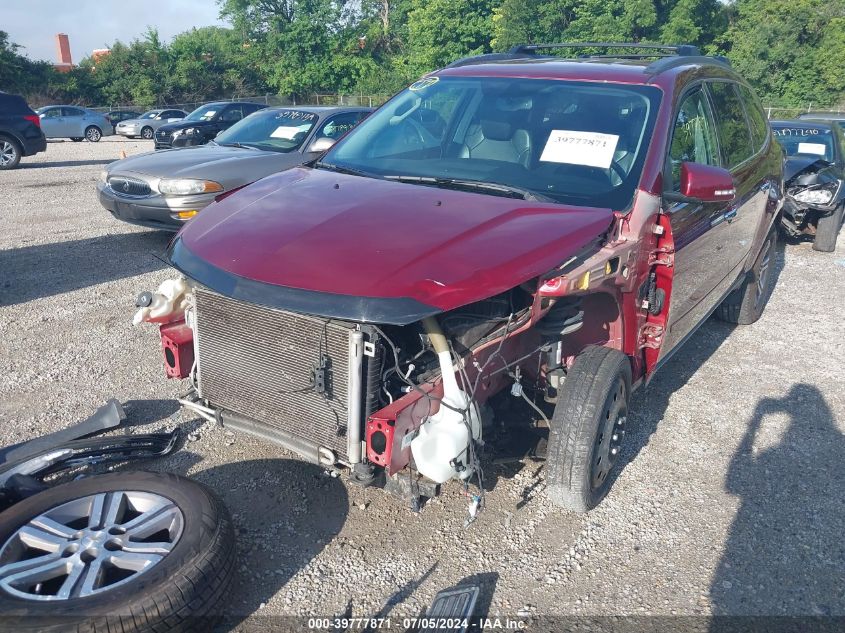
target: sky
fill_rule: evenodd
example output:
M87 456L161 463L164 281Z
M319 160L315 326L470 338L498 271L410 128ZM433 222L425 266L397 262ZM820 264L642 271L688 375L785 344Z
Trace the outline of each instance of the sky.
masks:
M157 28L163 42L168 42L176 34L197 27L224 24L218 19L219 9L216 0L162 0L154 2L83 0L0 0L0 30L8 32L10 41L25 47L18 51L35 60L56 61L55 34L62 32L69 35L73 63L77 63L97 48L108 48L116 40L127 42L140 37L149 25Z

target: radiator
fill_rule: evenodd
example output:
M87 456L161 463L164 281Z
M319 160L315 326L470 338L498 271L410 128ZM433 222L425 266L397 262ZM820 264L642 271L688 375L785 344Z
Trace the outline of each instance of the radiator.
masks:
M355 443L348 440L350 422L354 420L352 436L360 439L367 406L377 385L372 363L367 368L364 348L371 357L374 347L369 334L350 323L302 315L234 300L201 288L195 289L197 370L200 395L215 407L237 414L266 427L258 435L270 436L273 428L281 432L279 442L312 459L330 449L341 463L357 462ZM325 388L323 393L314 388L316 368L325 367Z

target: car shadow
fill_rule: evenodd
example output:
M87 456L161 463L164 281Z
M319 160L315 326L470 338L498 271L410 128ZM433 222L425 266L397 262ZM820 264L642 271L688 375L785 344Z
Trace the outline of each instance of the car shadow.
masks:
M699 369L721 346L737 326L711 316L655 374L649 383L634 392L630 402L626 434L620 455L619 466L612 471L611 477L615 481L627 465L632 462L649 442L659 423L665 416L672 395L683 387ZM775 288L786 263L786 249L783 241L779 239L772 263L772 287Z
M91 238L20 247L0 251L0 306L7 306L77 290L107 282L163 269L167 266L162 254L173 234L160 231L150 231L137 233L113 234Z
M21 162L18 169L35 169L42 168L65 167L85 166L102 165L106 165L118 160L118 156L112 159L96 159L73 161L75 160L61 161L35 162L33 163L25 162Z
M725 620L717 616L791 616L793 630L828 630L826 626L841 628L845 607L845 591L841 580L845 577L845 541L842 537L845 511L845 436L837 427L832 411L818 388L811 384L797 383L779 398L761 398L751 416L743 439L731 461L725 482L727 492L738 497L740 504L726 542L722 558L713 578L710 595L714 619L711 630L722 631Z
M317 556L339 533L346 522L349 506L348 494L341 480L329 476L319 466L297 460L279 458L241 461L212 467L192 474L191 478L208 486L219 496L231 514L235 526L238 554L234 581L224 609L223 621L214 630L219 632L238 630L250 616L258 615L262 606L284 587L287 582Z

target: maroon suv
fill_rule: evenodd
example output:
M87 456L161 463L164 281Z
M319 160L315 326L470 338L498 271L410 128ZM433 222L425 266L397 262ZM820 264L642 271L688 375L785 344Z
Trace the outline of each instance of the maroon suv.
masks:
M546 402L555 404L548 423L547 492L556 503L580 512L590 509L606 495L625 432L629 397L713 313L732 323L750 324L759 318L771 291L770 267L782 201L782 158L753 90L721 59L701 56L693 47L625 46L626 54L567 59L539 54L546 46L522 46L507 53L464 59L427 76L400 92L313 164L268 177L208 207L173 240L168 257L187 280L167 283L138 316L160 324L167 374L190 379L194 392L183 404L208 419L276 442L326 467L344 467L358 484L410 481L411 495L446 481L481 482L480 449L518 438L512 416L496 416L497 406L512 394L543 411Z

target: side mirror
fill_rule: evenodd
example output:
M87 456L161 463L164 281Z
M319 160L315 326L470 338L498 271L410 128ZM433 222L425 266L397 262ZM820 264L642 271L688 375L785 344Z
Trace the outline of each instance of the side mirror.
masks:
M720 202L725 202L733 200L736 194L733 178L729 171L719 167L689 162L682 162L680 173L680 192L664 192L664 199L675 202L703 202L707 203Z
M312 142L307 151L310 153L320 153L324 152L333 146L336 140L328 137L319 137Z

